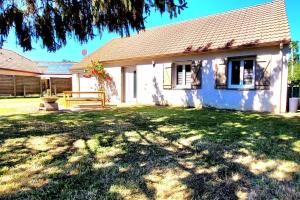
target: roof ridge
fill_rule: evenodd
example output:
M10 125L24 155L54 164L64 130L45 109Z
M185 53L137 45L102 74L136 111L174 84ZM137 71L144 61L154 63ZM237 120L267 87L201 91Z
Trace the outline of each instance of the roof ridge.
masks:
M210 14L205 16L197 17L192 19L188 19L181 21L158 26L147 28L144 30L142 30L138 33L133 34L128 36L122 37L121 36L113 38L114 39L121 39L128 38L136 36L138 36L140 32L152 31L152 30L164 28L169 26L173 26L183 24L185 23L194 21L207 18L218 16L230 13L242 11L243 10L252 9L256 7L265 6L270 4L279 3L285 2L285 0L271 0L268 2L262 3L246 7L238 8L222 12L218 13Z
M78 63L77 61L66 61L68 62L60 61L48 61L36 60L38 61L34 61L38 63L38 64L41 63L63 63L68 64L71 63L69 64Z

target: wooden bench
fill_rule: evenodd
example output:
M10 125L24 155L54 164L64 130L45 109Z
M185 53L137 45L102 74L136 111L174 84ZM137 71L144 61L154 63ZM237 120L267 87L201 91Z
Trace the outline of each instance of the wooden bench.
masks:
M92 92L82 92L64 91L63 94L64 103L65 107L66 108L70 107L70 103L73 102L89 101L88 102L94 101L101 102L101 107L104 107L105 105L105 93L104 91ZM99 96L97 97L89 97L83 96L85 97L81 97L79 96L83 94L95 94ZM76 97L73 96L76 95Z

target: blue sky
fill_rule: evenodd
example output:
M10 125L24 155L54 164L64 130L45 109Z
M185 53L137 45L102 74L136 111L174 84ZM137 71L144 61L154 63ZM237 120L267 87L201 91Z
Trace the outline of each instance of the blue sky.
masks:
M146 28L155 27L177 22L196 18L222 12L254 5L272 1L270 0L187 0L188 4L188 8L183 11L177 18L170 19L167 13L161 16L159 12L152 12L150 17L146 21ZM17 45L14 33L12 31L7 40L3 46L5 48L13 50L33 60L42 61L60 61L64 59L75 61L79 61L84 57L80 54L82 49L87 49L89 55L91 53L114 37L119 37L118 34L105 32L101 37L96 37L87 43L82 45L78 42L70 38L66 46L54 53L47 52L47 50L42 48L40 43L33 44L35 50L25 52ZM293 40L300 41L300 19L299 15L300 9L300 0L286 0L288 16L289 20L292 37Z

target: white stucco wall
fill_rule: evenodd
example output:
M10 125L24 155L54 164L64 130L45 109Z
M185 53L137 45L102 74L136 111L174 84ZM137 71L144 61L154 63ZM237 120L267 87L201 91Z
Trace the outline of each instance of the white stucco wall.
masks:
M279 46L275 48L269 48L226 53L212 54L208 54L203 56L195 57L176 58L175 60L181 61L188 60L203 60L202 77L202 88L197 90L163 90L163 65L171 65L174 59L169 62L157 63L154 68L151 64L147 64L137 65L138 85L138 95L137 102L142 103L165 102L171 105L183 105L194 106L200 101L205 106L241 110L248 110L274 112L284 112L286 105L287 64L286 59L287 49L283 49L283 60L284 64L283 73L283 78L281 81L281 59L282 59ZM257 55L257 60L272 59L270 64L272 74L271 79L271 85L270 90L248 90L244 91L215 89L215 80L214 76L215 70L215 65L220 63L223 58L238 56L245 56L247 55ZM282 90L280 93L281 83L282 85Z
M107 67L106 70L111 76L113 80L112 85L112 86L109 90L108 94L112 103L120 103L121 101L121 67Z
M79 77L77 73L73 73L72 76L72 90L75 91L80 91L78 79Z
M106 94L110 101L110 102L115 103L120 103L121 99L120 97L121 93L121 67L107 67L106 70L112 77L113 81L112 87L109 88L111 89L108 89ZM97 91L98 87L97 86L97 81L94 77L88 78L86 78L82 75L84 75L83 71L79 72L80 71L76 71L76 74L75 71L72 77L72 83L73 91L82 91L86 92ZM82 94L79 96L84 97L94 97L98 95L90 94Z
M110 65L106 66L107 71L112 75L115 83L117 92L112 99L112 102L120 103L121 98L121 66L136 66L137 74L137 103L145 104L166 103L170 105L183 106L193 106L200 102L205 106L230 109L275 112L284 112L286 103L287 69L287 62L286 57L288 50L286 47L281 54L279 46L278 47L253 49L220 53L210 53L197 56L192 56L178 57L170 59L159 60L155 60L155 66L152 65L152 60L146 61L142 63L129 63ZM272 73L270 90L249 90L245 91L231 90L215 89L215 80L214 76L216 64L220 63L222 59L229 57L240 56L246 56L248 55L257 55L257 59L265 59L271 58L271 71ZM195 90L163 90L163 67L175 61L184 61L186 60L203 60L202 77L202 85L201 89ZM92 79L85 80L81 76L80 81L80 91L91 89L93 83ZM281 61L283 57L283 78L281 81ZM281 92L281 87L283 88Z

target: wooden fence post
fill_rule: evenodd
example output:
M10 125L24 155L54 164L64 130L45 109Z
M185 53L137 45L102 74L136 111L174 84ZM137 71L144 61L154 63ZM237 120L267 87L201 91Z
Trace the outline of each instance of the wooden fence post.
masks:
M23 94L25 98L26 96L26 85L24 85L23 88Z
M17 96L16 87L16 77L17 76L13 75L13 91L15 98Z
M43 90L42 79L40 77L40 97L44 96L43 95Z
M50 94L48 95L52 96L52 85L51 76L49 79L50 90Z
M57 93L57 89L56 85L53 85L54 89L54 94L56 97Z

